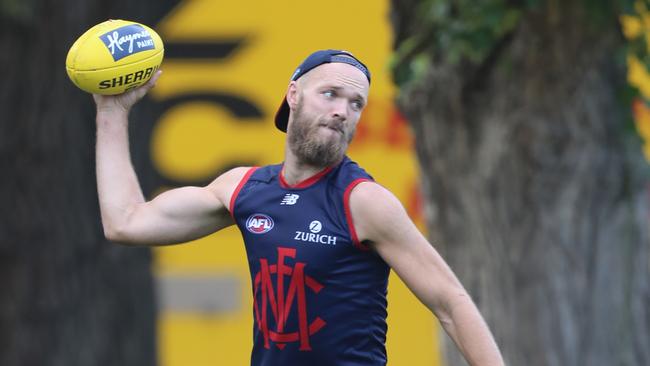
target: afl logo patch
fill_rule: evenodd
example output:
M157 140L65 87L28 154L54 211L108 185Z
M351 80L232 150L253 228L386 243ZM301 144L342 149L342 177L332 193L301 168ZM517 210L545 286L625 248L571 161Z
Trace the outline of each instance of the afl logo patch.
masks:
M249 232L256 234L261 234L265 233L269 231L274 227L274 223L271 217L267 215L259 213L255 213L248 217L246 221L246 227Z

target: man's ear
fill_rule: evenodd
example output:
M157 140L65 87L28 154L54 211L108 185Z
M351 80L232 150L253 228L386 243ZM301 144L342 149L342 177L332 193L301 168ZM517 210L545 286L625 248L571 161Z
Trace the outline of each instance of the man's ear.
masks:
M295 110L296 107L298 103L298 89L297 82L292 80L289 84L286 95L286 99L289 106L291 110Z

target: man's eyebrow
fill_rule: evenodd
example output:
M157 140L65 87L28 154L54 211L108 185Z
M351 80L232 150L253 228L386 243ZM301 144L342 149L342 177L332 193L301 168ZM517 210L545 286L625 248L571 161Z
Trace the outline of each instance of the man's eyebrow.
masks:
M366 104L366 100L365 97L361 94L357 92L353 92L354 97L360 101L364 105Z
M337 85L328 84L324 84L321 88L328 89L333 89L338 91L344 89L344 87ZM357 92L353 92L354 97L357 99L361 100L363 103L364 104L366 103L366 99L363 96L363 95Z

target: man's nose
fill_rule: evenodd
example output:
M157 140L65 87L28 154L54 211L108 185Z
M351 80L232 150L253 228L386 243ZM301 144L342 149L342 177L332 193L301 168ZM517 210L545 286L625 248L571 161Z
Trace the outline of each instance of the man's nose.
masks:
M347 119L348 113L348 106L346 102L343 98L340 98L333 103L331 112L333 118L337 118L341 120L341 121L345 121Z

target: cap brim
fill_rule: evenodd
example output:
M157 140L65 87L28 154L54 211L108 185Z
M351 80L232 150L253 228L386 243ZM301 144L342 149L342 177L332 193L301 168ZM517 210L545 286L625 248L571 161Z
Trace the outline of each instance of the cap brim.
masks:
M278 129L284 132L288 131L287 130L288 121L290 110L290 108L288 104L285 96L275 116L275 124Z

